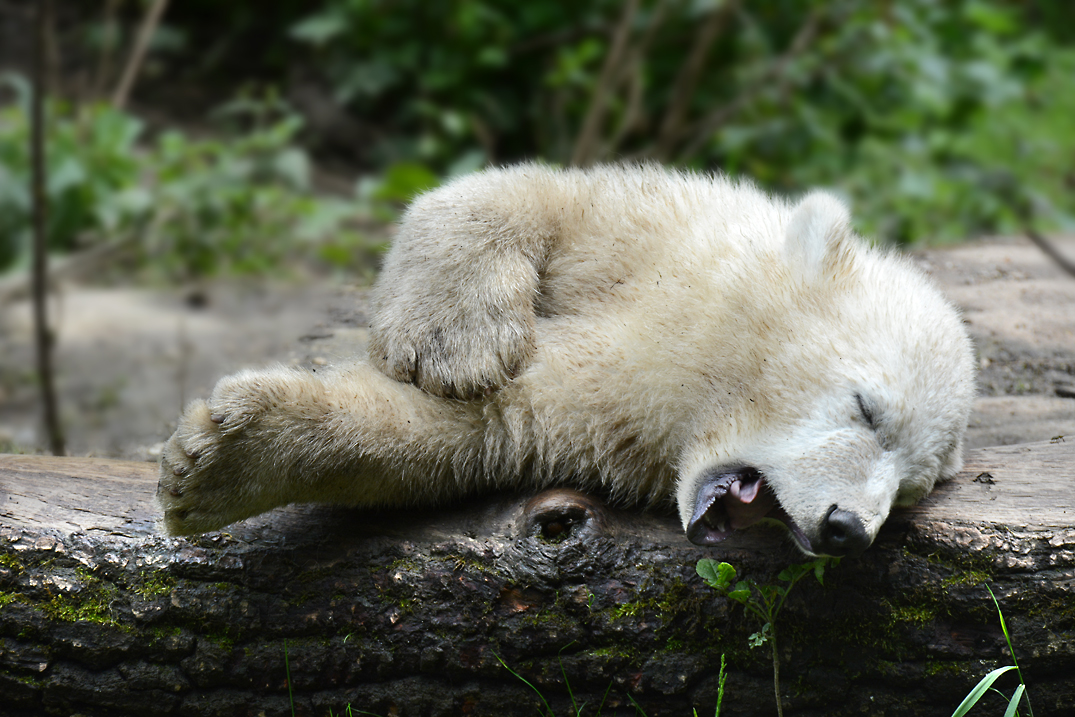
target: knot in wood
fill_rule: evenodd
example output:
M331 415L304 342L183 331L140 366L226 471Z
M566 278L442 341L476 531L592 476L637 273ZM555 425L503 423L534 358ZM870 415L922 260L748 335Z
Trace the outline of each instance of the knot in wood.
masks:
M521 519L520 532L524 535L537 538L547 542L560 542L609 534L608 509L604 503L584 493L575 490L558 488L546 491L530 499L523 508Z

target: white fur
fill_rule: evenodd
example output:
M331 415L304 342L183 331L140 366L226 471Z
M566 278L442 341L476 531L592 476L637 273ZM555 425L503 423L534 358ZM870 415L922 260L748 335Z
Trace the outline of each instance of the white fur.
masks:
M867 247L853 236L845 207L826 193L811 193L796 207L724 178L669 172L653 166L556 171L532 164L469 175L416 199L386 260L375 294L369 361L322 375L282 367L224 378L208 402L191 404L163 456L159 497L168 533L205 531L291 501L324 501L373 506L429 502L489 488L565 482L604 489L623 501L675 501L686 526L700 482L715 467L740 463L756 467L809 540L832 504L860 515L871 540L895 502L914 502L959 469L961 443L974 391L971 346L957 313L925 278L898 256ZM855 395L860 393L876 413L877 428L866 426Z

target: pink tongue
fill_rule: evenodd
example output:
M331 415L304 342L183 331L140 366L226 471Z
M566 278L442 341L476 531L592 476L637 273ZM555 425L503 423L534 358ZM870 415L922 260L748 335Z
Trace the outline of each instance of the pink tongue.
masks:
M745 485L739 481L733 482L724 501L724 506L728 513L730 527L734 529L742 529L756 522L766 515L774 506L776 502L770 491L760 492L762 481L758 480Z

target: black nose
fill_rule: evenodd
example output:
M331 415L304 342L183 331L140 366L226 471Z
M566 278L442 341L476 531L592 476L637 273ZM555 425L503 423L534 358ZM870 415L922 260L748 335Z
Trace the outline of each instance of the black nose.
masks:
M870 545L871 541L860 518L855 514L832 505L820 528L819 538L815 547L815 552L832 556L856 556L860 554Z

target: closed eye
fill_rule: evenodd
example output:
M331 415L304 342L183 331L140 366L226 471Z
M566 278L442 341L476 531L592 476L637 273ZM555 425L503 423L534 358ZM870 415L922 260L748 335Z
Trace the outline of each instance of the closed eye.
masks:
M874 412L867 404L861 394L856 393L855 396L861 416L867 425L872 429L876 431L878 428L878 422Z

